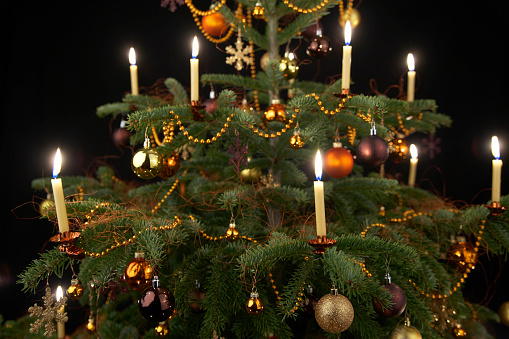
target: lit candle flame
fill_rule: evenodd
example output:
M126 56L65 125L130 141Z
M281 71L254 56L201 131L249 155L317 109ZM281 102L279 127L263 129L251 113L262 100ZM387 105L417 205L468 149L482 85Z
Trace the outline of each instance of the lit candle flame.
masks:
M412 158L418 158L418 152L417 147L413 144L411 144L410 147L410 153Z
M496 136L492 136L492 153L495 158L495 159L499 160L500 158L500 153L498 137Z
M317 181L321 181L322 175L322 159L320 151L318 149L315 161L315 174Z
M57 178L58 174L60 173L61 167L61 163L62 161L61 156L60 149L58 148L55 155L54 160L53 174L53 178Z
M407 57L407 62L408 70L411 71L415 71L415 63L414 58L412 53L409 53Z
M136 55L135 51L133 47L131 47L129 53L129 61L131 65L136 65Z
M61 286L58 286L56 292L56 300L57 302L60 301L60 300L63 296L63 291Z
M347 21L345 25L345 29L344 33L345 37L345 45L350 45L351 41L351 34L352 34L350 21Z
M193 40L192 47L192 58L197 58L199 51L199 46L198 41L196 35Z

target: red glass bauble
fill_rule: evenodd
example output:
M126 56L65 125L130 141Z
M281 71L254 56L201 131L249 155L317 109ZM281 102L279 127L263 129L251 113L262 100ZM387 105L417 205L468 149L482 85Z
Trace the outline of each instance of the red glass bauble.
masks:
M378 299L373 299L373 307L376 312L380 315L387 318L394 318L402 314L406 307L407 299L404 290L394 283L390 283L383 286L392 296L390 299L392 306L384 309L381 303Z
M332 49L329 38L325 36L320 35L316 35L310 42L306 52L310 56L318 59L327 56L332 50Z
M213 37L217 37L224 36L227 32L227 28L229 24L226 20L221 13L217 12L209 15L203 16L201 21L204 31Z
M358 160L365 165L372 167L377 167L384 163L388 159L389 155L389 147L384 139L376 135L370 135L360 140L356 150Z
M142 292L138 301L138 305L140 313L143 317L150 321L157 322L162 322L169 318L173 313L175 306L175 300L173 294L165 288L158 286L158 281L155 277L153 286L146 289Z
M324 169L325 173L331 177L336 178L341 178L345 177L352 171L354 163L353 157L349 151L342 147L338 147L334 146L325 153L324 160Z

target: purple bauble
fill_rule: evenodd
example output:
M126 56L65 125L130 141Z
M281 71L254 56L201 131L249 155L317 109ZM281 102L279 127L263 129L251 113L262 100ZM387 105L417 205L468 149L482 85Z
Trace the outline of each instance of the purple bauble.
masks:
M326 36L318 35L317 34L310 42L306 52L310 56L316 58L322 58L328 55L332 50L332 48L330 44L330 40Z
M407 301L405 293L399 286L393 283L382 286L393 296L390 300L393 305L388 308L384 309L382 305L378 299L373 299L373 307L376 312L380 315L387 318L394 318L402 314L406 307L406 303Z
M389 155L389 149L388 145L384 139L376 135L371 135L362 139L357 146L356 152L357 158L360 162L368 166L372 167L376 167L381 165L388 159Z
M173 294L168 290L162 287L153 286L146 289L142 292L138 301L139 310L142 316L148 320L154 322L162 322L169 318L173 313L175 306L175 300Z

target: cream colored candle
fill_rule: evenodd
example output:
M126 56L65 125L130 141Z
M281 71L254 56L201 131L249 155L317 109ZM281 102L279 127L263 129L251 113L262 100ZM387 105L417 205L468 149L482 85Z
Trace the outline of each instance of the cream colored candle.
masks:
M415 63L414 58L412 53L409 53L407 57L408 72L407 75L407 100L408 102L412 102L414 101L415 93L415 79L416 75L415 68Z
M316 219L317 237L326 236L325 208L324 199L324 186L321 180L322 174L322 160L321 155L318 149L315 162L315 169L316 181L314 181L315 208Z
M57 177L60 172L61 166L61 156L60 149L58 148L54 159L53 178L55 178L51 180L53 190L53 194L56 210L58 224L60 233L68 232L69 230L68 222L63 191L62 181Z
M495 159L492 162L492 202L500 202L501 188L501 180L502 164L502 160L500 160L500 151L498 137L493 135L492 140L492 153Z
M191 102L198 102L199 98L199 59L197 58L199 50L199 46L198 41L196 35L193 40L192 49L192 57L190 60L191 82Z
M131 47L129 53L130 70L131 86L131 91L133 95L137 95L139 94L138 83L138 74L136 62L136 56L134 48Z
M347 21L345 25L345 46L343 46L342 74L342 89L349 90L350 86L351 59L352 46L350 46L351 40L351 28L350 21Z
M57 339L61 339L65 338L65 323L62 323L57 321ZM56 300L59 301L63 296L63 291L61 286L58 286L56 293ZM65 311L65 306L63 306L56 311L62 315Z
M418 160L418 152L416 146L413 144L411 144L410 147L411 158L410 161L410 166L408 182L408 186L410 187L414 187L415 185L416 175Z

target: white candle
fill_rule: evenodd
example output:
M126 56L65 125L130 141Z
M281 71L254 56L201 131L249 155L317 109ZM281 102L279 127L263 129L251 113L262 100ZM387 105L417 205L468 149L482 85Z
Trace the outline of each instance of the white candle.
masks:
M68 222L65 204L62 183L61 179L57 178L61 168L61 156L60 149L58 148L54 159L53 178L55 178L51 180L53 191L53 195L56 209L57 217L59 228L60 233L68 232L69 230Z
M192 49L192 57L190 60L191 82L191 102L198 102L199 98L199 59L197 58L199 50L199 46L198 41L196 35L193 40Z
M321 182L322 172L322 160L321 155L318 149L315 162L315 169L316 181L314 181L315 208L316 219L317 237L326 236L325 208L324 199L324 188L322 180Z
M350 21L347 21L345 25L345 33L344 31L345 39L345 46L343 46L342 74L342 89L349 90L350 86L350 82L351 60L351 56L352 46L350 46L351 40L351 28Z
M65 323L62 323L57 321L57 339L61 339L65 338ZM63 296L63 291L61 286L58 286L56 293L56 300L59 301ZM63 306L56 311L62 315L65 311L65 306Z
M414 101L415 91L415 79L416 75L415 68L415 63L414 58L412 53L409 53L407 57L407 64L408 68L407 79L407 100L408 102L412 102Z
M410 187L414 187L415 185L416 173L417 169L418 157L418 152L416 147L413 143L412 145L411 143L410 148L411 157L410 162L410 168L408 182L408 186Z
M136 61L136 56L134 48L131 47L129 53L130 70L131 84L131 91L133 95L137 95L139 94L138 83L138 77Z
M502 160L500 160L500 153L498 137L493 135L492 140L492 153L495 159L492 162L492 202L500 202L501 188L501 180L502 164Z

